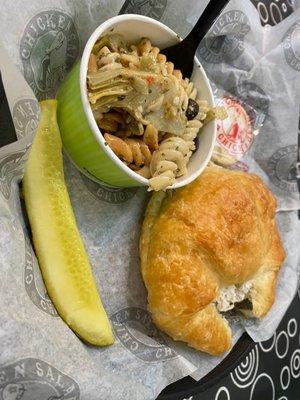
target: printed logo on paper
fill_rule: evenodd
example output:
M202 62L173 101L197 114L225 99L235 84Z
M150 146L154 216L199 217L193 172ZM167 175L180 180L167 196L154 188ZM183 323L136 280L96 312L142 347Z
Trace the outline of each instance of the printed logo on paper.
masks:
M22 138L30 134L34 133L37 127L39 119L39 106L37 101L33 99L20 99L15 103L13 107L12 116L18 139Z
M253 125L255 129L264 123L264 122L269 110L270 98L265 92L262 88L255 83L250 81L240 81L237 85L229 90L230 93L234 94L237 98L241 100L246 104L254 109L252 113Z
M23 175L23 171L25 163L24 155L26 155L27 149L7 155L0 159L0 190L7 201L10 197L11 191L11 185L12 181L16 178L21 178Z
M201 57L208 63L216 63L232 61L238 58L244 51L244 39L250 30L250 26L248 18L241 10L232 10L224 13L217 19L208 35L201 43L198 51Z
M0 400L80 400L80 390L76 381L49 364L41 360L33 358L26 358L0 368Z
M167 0L127 0L121 9L120 14L127 13L132 13L144 15L148 16L157 20L160 20L166 8Z
M300 18L290 27L284 36L282 41L284 53L286 61L290 67L299 72L300 70Z
M242 155L248 151L253 142L253 135L251 119L243 106L236 100L232 98L225 97L219 102L218 106L222 106L226 109L228 116L226 119L217 121L217 143L222 146L232 155Z
M63 81L67 71L71 68L78 55L79 49L79 38L72 18L67 14L58 10L48 10L37 14L28 22L22 36L20 43L20 55L23 65L25 77L38 99L46 98L54 94L55 90L60 82Z
M281 148L276 151L269 159L267 165L267 172L273 184L281 189L290 193L298 193L297 182L297 145L290 145Z
M31 300L39 309L48 314L55 317L59 317L58 316L57 312L47 294L45 286L41 276L37 260L34 254L33 250L31 246L28 238L24 234L25 240L25 263L24 282L26 291L28 295Z
M83 182L87 188L94 196L107 203L114 204L120 204L125 202L133 198L137 191L137 188L115 188L107 186L102 183L100 184L95 182L83 175L82 176Z
M119 311L112 316L111 319L114 331L117 337L124 347L137 357L144 361L151 362L157 362L178 357L175 351L166 345L165 341L161 334L152 321L150 314L144 309L136 307L131 307L129 308L125 308Z

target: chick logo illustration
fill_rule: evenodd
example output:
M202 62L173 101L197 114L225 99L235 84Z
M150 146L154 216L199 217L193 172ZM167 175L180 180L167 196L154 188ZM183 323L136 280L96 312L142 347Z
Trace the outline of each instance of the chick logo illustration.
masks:
M80 400L80 390L77 382L70 377L44 361L34 358L26 358L0 368L0 400Z
M298 19L288 30L285 34L282 40L283 48L284 53L286 61L291 68L298 72L300 71L300 19Z
M27 24L20 41L20 55L23 65L25 77L38 99L46 98L54 94L59 84L64 78L67 72L72 66L78 55L79 49L79 38L73 21L69 15L56 9L37 13Z
M25 98L21 98L23 99L18 99L15 103L13 107L12 115L15 128L18 139L22 138L26 136L34 133L37 127L39 118L39 107L38 103L35 99Z
M33 66L33 70L36 82L39 88L44 91L49 91L54 85L58 81L62 81L64 76L65 70L65 66L64 61L66 56L67 44L66 36L60 30L56 36L56 32L49 32L46 38L41 37L39 40L44 42L45 38L49 44L44 50L44 55L38 65ZM34 56L34 52L33 54L33 62L39 58ZM41 47L37 46L35 51L40 51Z
M124 4L120 12L121 14L126 13L132 13L145 15L154 18L158 20L162 17L167 5L167 0L127 0Z
M282 147L276 150L269 159L267 165L267 172L273 184L285 191L291 194L298 192L297 181L297 145L287 145L289 146Z
M4 387L2 394L2 400L59 400L63 399L63 394L57 394L56 388L42 382L31 381L27 381L23 383L11 383Z
M250 25L248 17L240 10L231 10L220 15L213 25L210 32L201 43L198 50L201 58L205 60L208 63L216 63L225 62L229 63L238 58L239 58L244 51L244 42L245 36L250 32Z
M2 394L2 399L5 400L21 400L25 391L25 388L23 384L21 383L17 384L8 384L8 385L4 387Z

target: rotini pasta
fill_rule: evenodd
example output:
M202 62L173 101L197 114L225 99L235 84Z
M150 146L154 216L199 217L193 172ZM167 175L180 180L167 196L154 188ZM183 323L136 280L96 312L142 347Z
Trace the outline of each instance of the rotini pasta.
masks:
M149 166L152 157L149 148L142 140L138 139L130 138L126 138L125 141L129 146L131 150L133 158L133 164L141 168L141 167L146 166L144 165Z
M149 39L143 38L138 44L126 45L122 37L116 34L101 37L95 44L89 59L87 84L89 100L98 126L103 130L105 141L119 158L132 170L149 180L149 190L163 190L174 183L175 179L187 173L187 165L192 154L195 149L195 140L202 126L216 116L223 114L209 107L206 101L202 101L197 98L197 90L187 78L183 79L181 71L174 68L174 64L166 59L165 55L161 54L159 48L152 45Z
M194 119L187 122L186 128L182 136L171 136L163 140L160 144L158 150L153 153L153 155L150 166L150 174L154 177L150 179L150 187L157 191L165 188L166 182L170 187L174 182L176 177L184 176L187 172L187 168L186 167L191 156L194 149L195 151L195 139L197 136L199 131L203 125L203 121L206 117L206 113L208 109L207 104L202 102L202 108Z
M118 137L114 135L108 134L110 133L105 133L104 136L106 142L118 157L127 164L127 165L132 163L133 161L133 156L132 151L130 147L125 141Z
M139 139L133 138L125 138L123 139L105 132L104 137L108 144L115 153L134 170L136 170L145 166L149 167L152 157L150 150L146 143Z
M153 151L157 150L159 146L158 141L158 130L151 124L149 124L146 128L144 133L143 138L144 143L148 146L151 151Z

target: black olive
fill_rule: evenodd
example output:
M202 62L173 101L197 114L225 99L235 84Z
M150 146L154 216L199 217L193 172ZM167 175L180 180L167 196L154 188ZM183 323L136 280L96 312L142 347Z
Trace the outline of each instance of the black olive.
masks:
M186 116L188 120L191 120L195 118L199 112L199 107L198 103L194 100L189 98L188 105L186 112Z

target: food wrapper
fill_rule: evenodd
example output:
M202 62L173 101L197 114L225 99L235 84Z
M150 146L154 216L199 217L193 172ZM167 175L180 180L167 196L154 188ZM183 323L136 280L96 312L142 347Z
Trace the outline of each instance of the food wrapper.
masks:
M144 1L121 1L87 0L83 2L62 0L21 2L17 0L5 5L1 11L0 69L18 141L0 149L0 294L2 306L0 316L0 393L3 400L11 399L11 393L24 400L44 399L87 400L99 399L154 400L165 386L187 375L199 380L227 356L214 357L198 352L179 342L175 342L156 328L147 310L146 293L139 270L138 240L144 212L149 196L144 188L117 189L88 180L66 157L64 161L66 181L79 228L89 256L98 288L111 321L116 339L114 346L98 348L84 344L59 317L46 291L32 245L20 187L25 163L39 116L37 100L53 97L59 85L81 52L91 32L101 23L120 11L146 14L163 22L185 37L208 2L168 0ZM229 316L235 344L245 329L255 341L268 339L274 332L296 292L299 270L299 224L296 213L300 206L297 184L297 137L299 114L300 57L299 49L300 9L275 27L261 27L258 13L250 1L231 1L198 48L198 55L211 80L218 104L227 108L229 120L218 121L218 137L214 161L229 167L257 173L266 181L278 200L277 222L287 255L279 276L275 303L268 315L260 320L244 320L235 315Z

